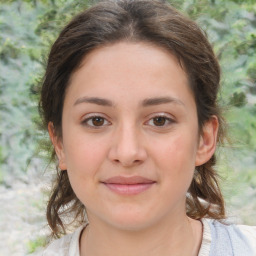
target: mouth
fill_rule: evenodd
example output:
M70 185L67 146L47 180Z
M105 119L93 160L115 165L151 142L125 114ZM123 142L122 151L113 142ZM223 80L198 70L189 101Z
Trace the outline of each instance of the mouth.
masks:
M113 192L123 195L134 195L139 194L147 190L153 186L156 182L156 181L148 179L144 177L138 176L126 177L120 176L116 176L108 179L102 182L105 186Z

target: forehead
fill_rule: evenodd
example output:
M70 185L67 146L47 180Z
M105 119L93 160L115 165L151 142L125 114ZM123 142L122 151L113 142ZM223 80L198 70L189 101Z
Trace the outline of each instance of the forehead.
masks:
M104 66L104 64L112 62L118 63L119 65L115 67L117 71L119 67L123 67L123 63L127 67L142 67L152 66L156 68L162 68L167 65L169 66L168 69L171 68L169 65L176 66L183 71L186 76L185 69L180 61L172 52L164 48L148 42L137 42L121 41L111 44L103 45L103 46L96 48L87 54L82 61L77 71L85 65L89 68L92 68L96 65L99 69L101 65L105 70L110 66ZM102 63L102 65L98 64Z
M140 43L121 42L101 47L90 52L83 60L78 70L73 73L71 77L70 85L67 91L67 95L69 91L78 95L86 94L82 96L113 96L119 92L122 94L122 98L126 99L129 97L144 96L144 98L151 97L161 94L161 96L166 96L165 94L172 94L171 97L182 97L183 94L190 94L190 89L188 79L186 73L180 64L179 60L171 53L164 49L154 45L146 43Z

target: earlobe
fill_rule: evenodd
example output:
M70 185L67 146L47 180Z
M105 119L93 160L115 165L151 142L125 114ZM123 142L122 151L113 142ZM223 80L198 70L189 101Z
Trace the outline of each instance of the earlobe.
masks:
M216 149L217 137L219 124L218 119L216 116L212 116L211 119L206 122L203 127L198 146L195 166L199 166L205 163L211 158L214 153Z
M56 135L56 134L53 123L51 122L49 122L48 127L48 131L51 141L53 145L58 158L59 163L59 167L61 170L65 170L67 169L66 164L65 158L65 154L63 146L62 139Z

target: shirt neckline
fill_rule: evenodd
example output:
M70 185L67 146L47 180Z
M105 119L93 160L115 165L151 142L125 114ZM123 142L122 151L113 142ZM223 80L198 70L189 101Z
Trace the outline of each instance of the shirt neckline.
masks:
M210 252L210 248L212 239L211 236L211 232L209 224L206 219L201 219L200 221L202 222L203 228L203 232L202 241L199 252L198 256L208 256ZM82 232L86 227L89 224L87 223L78 228L73 234L71 239L70 244L68 256L80 256L80 247L79 243Z
M202 241L198 256L208 256L210 252L211 243L212 239L211 234L211 230L208 221L205 219L201 219L201 220L203 227L203 234Z

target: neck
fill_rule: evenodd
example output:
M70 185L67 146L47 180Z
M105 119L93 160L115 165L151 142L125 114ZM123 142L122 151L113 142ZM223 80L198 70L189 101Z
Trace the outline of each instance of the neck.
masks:
M194 256L198 255L198 252L201 244L202 236L202 227L200 222L190 219L184 214L183 216L179 216L175 219L171 218L168 223L168 225L164 222L153 227L138 231L130 231L113 228L101 224L97 225L93 222L88 225L81 237L81 244L80 246L81 256L98 256L102 255L109 256L128 256L132 255L149 256L159 255L164 256L174 255L185 256L189 255Z

